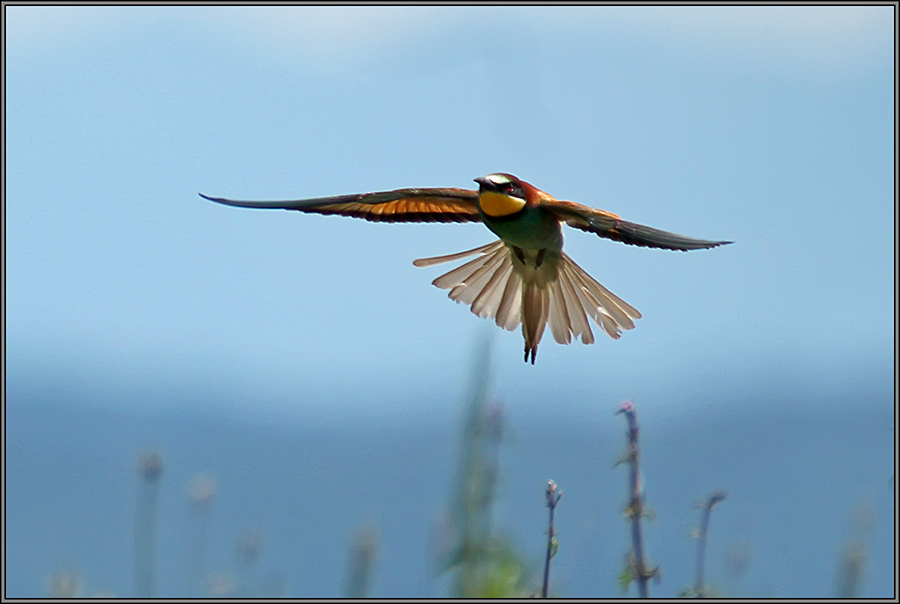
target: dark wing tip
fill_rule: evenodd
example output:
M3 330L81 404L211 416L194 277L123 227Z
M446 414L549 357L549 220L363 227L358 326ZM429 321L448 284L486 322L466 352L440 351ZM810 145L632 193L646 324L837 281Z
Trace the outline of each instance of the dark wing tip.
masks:
M721 246L730 245L734 243L733 241L707 241L705 246L697 249L709 249ZM688 249L683 251L689 251Z
M607 236L627 244L648 247L652 247L680 251L688 251L700 249L708 249L733 243L729 241L717 241L692 238L647 226L618 219L614 223Z
M679 251L689 251L699 249L710 249L735 243L730 241L719 241L697 240L688 240L691 242L686 245L682 243L672 244L677 247L670 248Z
M206 195L202 193L198 193L199 196L207 200L212 201L217 203L228 204L229 204L229 200L223 198L219 198Z
M291 209L289 204L297 202L275 201L257 201L235 200L210 196L200 193L198 195L207 200L217 203L230 206L247 208L280 209Z

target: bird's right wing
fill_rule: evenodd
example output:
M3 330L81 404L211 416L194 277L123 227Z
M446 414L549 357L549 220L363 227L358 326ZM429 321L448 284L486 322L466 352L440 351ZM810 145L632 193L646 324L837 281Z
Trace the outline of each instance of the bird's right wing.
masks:
M240 207L294 210L310 213L344 215L379 222L482 222L478 211L476 191L456 188L409 188L398 190L307 199L278 201L243 201L199 195L204 198L222 204Z
M732 243L728 241L716 241L697 239L684 236L624 220L615 214L570 201L561 201L553 199L545 199L541 201L541 206L553 212L570 226L585 231L610 239L631 245L683 251L711 248Z

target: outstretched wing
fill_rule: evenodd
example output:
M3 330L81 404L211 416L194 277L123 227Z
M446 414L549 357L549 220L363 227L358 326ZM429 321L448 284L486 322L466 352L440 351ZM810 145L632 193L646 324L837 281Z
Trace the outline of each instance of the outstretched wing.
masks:
M222 204L241 207L294 210L310 213L343 215L379 222L481 222L477 206L477 191L455 188L409 188L391 191L355 194L309 199L277 201L243 201L212 197L200 194L203 198Z
M610 239L632 245L683 251L711 248L732 243L728 241L714 241L691 238L623 220L615 214L573 202L555 200L542 200L541 205L552 211L570 226L585 231Z

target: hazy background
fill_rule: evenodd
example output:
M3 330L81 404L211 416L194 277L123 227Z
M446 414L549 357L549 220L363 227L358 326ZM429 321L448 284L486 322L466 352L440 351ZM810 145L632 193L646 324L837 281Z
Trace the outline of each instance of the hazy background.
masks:
M139 452L158 447L166 460L159 546L170 562L183 555L184 488L195 473L213 474L222 486L211 521L210 555L230 562L234 539L244 524L257 523L268 536L266 556L288 595L340 595L350 537L368 523L385 539L373 595L444 594L424 569L411 581L402 573L410 558L423 565L430 526L448 502L474 342L486 331L493 336L492 392L517 430L503 453L510 480L499 503L531 511L526 520L510 510L509 526L538 561L544 524L543 485L554 477L568 494L563 503L608 526L568 552L571 578L558 595L613 595L628 537L618 512L624 500L624 472L610 467L624 440L616 405L631 398L652 435L673 447L646 457L649 495L660 519L647 538L666 575L659 595L674 595L690 582L692 503L719 487L733 492L712 526L761 539L741 589L756 595L827 595L855 506L872 506L877 526L865 595L889 597L893 585L894 175L894 7L12 7L6 6L6 475L8 596L45 595L45 579L57 567L78 567L90 589L131 595L130 557ZM558 347L547 333L535 366L523 364L521 333L503 333L429 285L445 268L416 269L412 259L469 249L494 239L481 225L378 225L350 219L221 207L200 199L196 192L239 198L297 198L415 186L473 186L472 177L511 171L556 196L617 212L624 218L691 236L736 241L726 248L685 254L629 247L570 230L565 249L586 270L645 315L621 340ZM336 497L297 514L311 475L343 484ZM312 525L322 552L301 556L279 540ZM159 593L178 594L178 575L161 564ZM409 514L401 513L391 490L365 486L403 483ZM783 548L800 515L812 524L795 535L796 557ZM569 448L544 450L548 424ZM413 545L389 549L388 538L402 528ZM668 561L651 539L673 539ZM821 576L796 576L814 558ZM801 486L813 474L822 491Z

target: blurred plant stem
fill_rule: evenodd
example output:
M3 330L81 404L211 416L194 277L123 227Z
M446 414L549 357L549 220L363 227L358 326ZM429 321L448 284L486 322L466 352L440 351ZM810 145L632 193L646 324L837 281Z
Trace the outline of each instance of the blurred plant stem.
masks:
M256 567L265 543L265 539L261 528L255 524L244 529L236 538L235 557L237 565L235 597L244 597L251 598L260 596L260 582L256 572Z
M163 460L159 453L154 451L141 455L138 462L139 486L135 525L134 558L135 566L134 570L135 594L138 598L153 598L155 589L155 549L158 506L159 481L163 468Z
M77 570L71 569L58 569L48 578L48 590L51 599L62 599L79 598L82 590L82 579L81 575Z
M840 557L838 566L835 596L840 599L861 598L862 586L868 555L868 543L875 516L874 504L868 502L860 503L854 512L852 520L853 524L852 534L843 547Z
M454 544L447 567L456 571L454 592L457 597L466 598L519 596L524 594L523 581L523 565L518 555L504 542L492 537L492 514L498 471L498 454L503 431L503 410L501 404L494 402L489 403L487 393L490 380L491 335L487 334L472 356L474 364L462 431L460 457L453 511Z
M187 531L187 547L185 553L184 577L185 583L185 596L190 597L208 596L206 558L208 535L209 519L216 492L216 480L210 476L198 475L193 478L187 488L189 523Z
M546 492L547 507L549 507L548 536L543 579L541 593L542 598L548 598L550 571L550 563L552 558L556 553L558 549L558 542L555 537L555 526L554 521L555 509L561 498L562 492L553 480L549 480Z
M710 495L700 507L702 508L701 522L697 534L696 574L694 587L692 592L688 592L682 595L691 595L695 597L706 597L710 595L704 585L705 557L708 530L712 507L723 500L727 497L727 493L723 491L717 491Z
M637 581L639 596L643 598L649 597L648 588L649 579L657 575L658 569L649 569L644 557L641 521L645 513L644 502L643 485L639 467L640 456L639 443L639 429L634 406L629 400L621 405L615 414L624 414L628 425L626 453L620 463L627 463L629 467L629 502L626 507L625 514L631 524L632 549L628 557L628 564L620 579L620 583L626 588L633 581Z
M345 592L347 598L357 599L370 597L370 590L373 578L375 561L378 547L378 533L373 527L367 526L359 530L355 536L352 545Z

